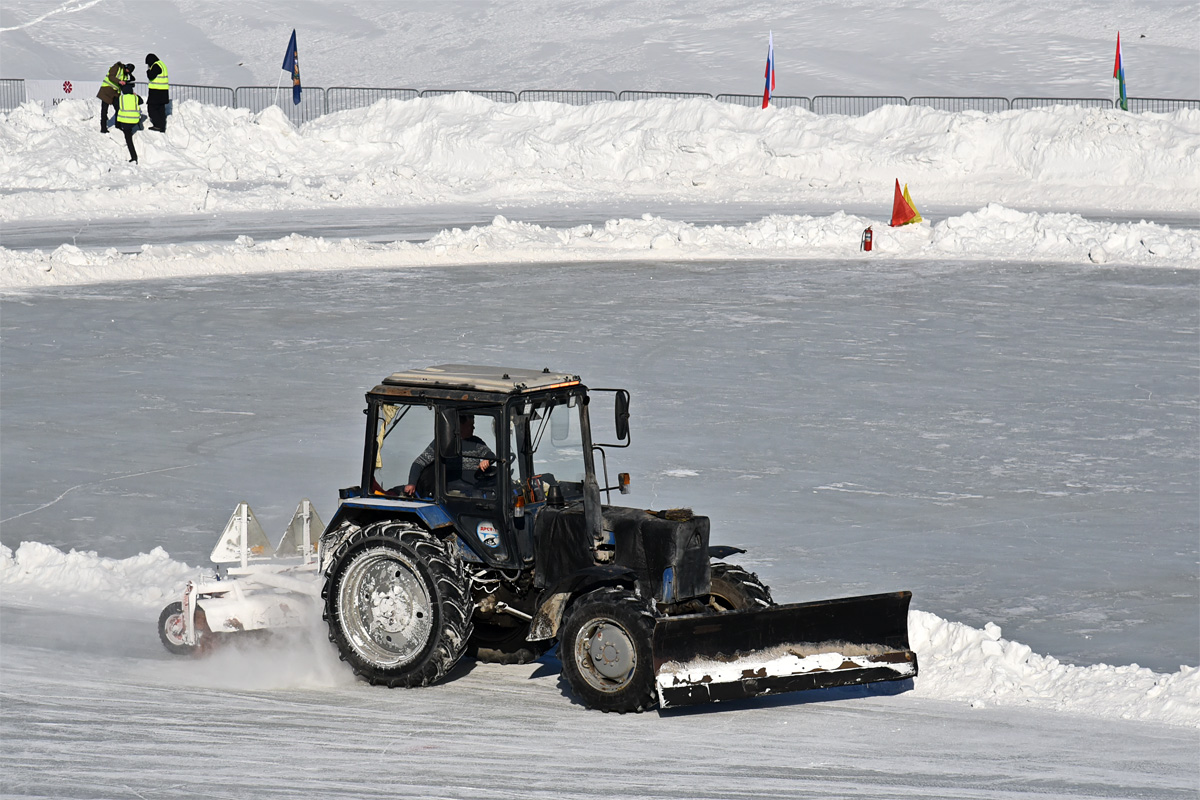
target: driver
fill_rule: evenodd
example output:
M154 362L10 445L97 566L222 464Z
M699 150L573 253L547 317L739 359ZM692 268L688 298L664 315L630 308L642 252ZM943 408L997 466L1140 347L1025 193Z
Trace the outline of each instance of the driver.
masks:
M461 458L449 458L446 463L446 476L448 485L456 481L460 485L474 485L476 478L488 472L495 464L496 456L482 439L474 435L474 416L464 414L459 417L460 422ZM435 442L431 442L415 460L410 468L408 482L404 487L404 493L411 496L415 494L417 481L423 469L433 463L436 451Z

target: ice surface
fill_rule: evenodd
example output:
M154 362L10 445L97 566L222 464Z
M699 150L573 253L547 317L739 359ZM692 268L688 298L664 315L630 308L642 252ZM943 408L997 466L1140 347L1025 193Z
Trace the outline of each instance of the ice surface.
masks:
M785 696L662 714L602 715L575 704L560 681L554 658L521 667L464 663L449 682L426 690L388 690L351 681L322 635L223 653L211 660L172 660L147 632L150 622L126 623L65 613L6 609L0 620L4 715L0 715L0 778L7 794L71 798L99 796L285 798L532 798L554 800L573 793L599 798L741 799L811 796L847 798L927 798L1114 797L1189 798L1195 789L1195 731L1176 726L1005 706L848 690Z
M633 391L635 445L608 466L634 474L632 503L649 507L690 506L713 517L713 542L749 547L748 562L785 602L911 588L916 608L978 628L992 621L1035 651L1074 664L1137 664L1167 673L1200 663L1195 570L1198 505L1196 362L1198 272L995 263L812 262L521 264L108 284L10 295L0 308L10 332L0 344L4 455L0 468L0 541L14 550L25 540L123 558L163 547L177 560L200 566L237 501L249 500L272 540L284 529L298 498L308 496L328 519L337 488L358 482L364 390L399 368L471 361L578 371L592 385L624 385ZM445 309L471 309L447 327ZM44 391L65 381L85 393Z

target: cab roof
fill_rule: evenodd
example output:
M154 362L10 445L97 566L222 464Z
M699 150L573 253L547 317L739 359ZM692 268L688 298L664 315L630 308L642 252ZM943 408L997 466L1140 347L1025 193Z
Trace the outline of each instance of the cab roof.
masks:
M548 369L537 370L492 366L448 364L396 372L384 379L381 386L432 389L461 390L510 394L516 394L580 384L580 377L576 374L553 372Z

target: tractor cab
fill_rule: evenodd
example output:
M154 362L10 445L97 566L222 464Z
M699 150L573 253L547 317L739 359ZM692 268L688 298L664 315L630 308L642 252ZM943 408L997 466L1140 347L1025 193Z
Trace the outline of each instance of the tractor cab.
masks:
M619 441L604 446L592 442L588 390L574 374L460 365L442 365L392 374L367 394L367 423L361 488L345 490L339 516L411 513L432 529L452 524L459 534L464 559L494 568L519 569L534 562L533 519L544 506L599 508L601 491L612 488L597 482L594 453L599 452L604 473L604 447L628 446L628 394L623 390L590 390L611 397Z

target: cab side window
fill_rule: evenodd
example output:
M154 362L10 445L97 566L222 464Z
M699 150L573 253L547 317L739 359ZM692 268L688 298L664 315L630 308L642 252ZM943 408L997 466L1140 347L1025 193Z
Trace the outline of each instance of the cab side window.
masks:
M460 454L445 458L444 469L447 495L476 497L495 496L499 471L496 452L498 418L485 414L475 414L468 411L460 411L458 415L459 426Z
M376 454L372 492L400 496L408 480L411 466L432 443L434 435L434 412L432 408L422 405L385 404L380 406L376 430ZM428 478L432 481L432 470Z

